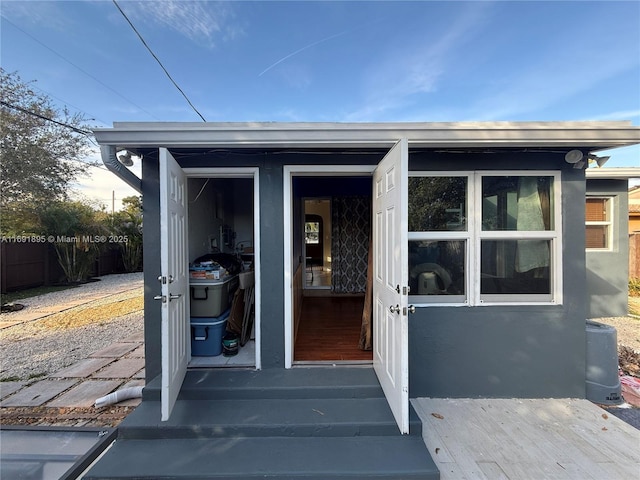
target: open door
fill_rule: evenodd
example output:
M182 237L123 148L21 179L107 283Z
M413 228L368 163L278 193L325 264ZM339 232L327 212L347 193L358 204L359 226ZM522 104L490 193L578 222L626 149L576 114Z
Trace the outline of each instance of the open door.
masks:
M374 172L373 191L374 278L373 283L373 333L374 339L373 358L374 368L400 430L404 434L409 433L408 359L408 321L407 317L408 281L407 207L408 199L407 189L408 179L408 139L401 139L386 155Z
M161 420L168 420L185 376L190 355L190 328L187 297L188 283L187 224L186 178L182 169L165 147L159 150L160 188L161 295L162 307L161 329L162 359Z

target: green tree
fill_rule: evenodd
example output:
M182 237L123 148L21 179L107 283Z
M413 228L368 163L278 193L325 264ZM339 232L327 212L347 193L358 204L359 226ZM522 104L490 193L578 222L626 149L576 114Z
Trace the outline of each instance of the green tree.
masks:
M142 247L143 243L142 230L142 204L141 197L137 196L123 197L123 209L113 214L111 222L111 231L118 240L121 251L124 267L127 272L134 272L140 269L142 258Z
M72 114L65 109L56 109L49 97L34 90L30 83L24 83L16 73L8 73L0 67L0 174L0 207L2 211L2 232L19 229L21 220L28 226L36 219L38 210L52 201L62 201L67 199L71 184L80 176L87 173L90 163L83 161L89 151L90 133L83 117L79 114Z
M71 283L78 283L86 281L91 271L96 258L99 252L99 247L105 243L100 240L100 236L107 233L98 221L98 212L89 205L78 201L70 202L63 202L59 201L51 203L43 209L40 215L41 233L47 236L54 246L60 264L65 274L67 281Z

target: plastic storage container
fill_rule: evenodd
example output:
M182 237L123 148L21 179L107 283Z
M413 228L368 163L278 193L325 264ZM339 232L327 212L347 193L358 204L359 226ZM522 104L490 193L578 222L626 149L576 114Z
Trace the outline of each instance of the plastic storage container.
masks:
M228 308L232 296L238 285L238 279L236 275L217 280L190 280L190 317L217 317Z
M617 333L614 327L593 321L587 319L586 326L586 398L594 403L608 405L615 405L623 403L621 395L621 385L618 370L617 337Z
M227 320L230 313L230 308L221 315L213 318L191 317L191 350L192 356L217 356L221 354L223 349L223 344L222 340L225 333Z

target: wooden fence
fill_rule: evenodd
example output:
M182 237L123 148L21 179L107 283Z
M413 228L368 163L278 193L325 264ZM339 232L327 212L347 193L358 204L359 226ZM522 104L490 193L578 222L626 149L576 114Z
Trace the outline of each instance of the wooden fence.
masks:
M0 286L1 294L27 288L59 284L65 281L64 273L58 262L55 250L50 243L26 243L0 242ZM115 273L124 273L125 271L119 249L113 248L101 253L94 264L91 276L100 276Z
M629 278L640 279L640 232L629 234Z

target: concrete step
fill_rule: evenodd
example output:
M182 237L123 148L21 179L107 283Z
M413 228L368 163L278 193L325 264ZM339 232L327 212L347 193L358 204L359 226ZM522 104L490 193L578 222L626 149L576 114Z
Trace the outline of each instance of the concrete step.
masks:
M259 437L294 436L303 437L326 436L342 437L349 436L372 436L399 435L399 430L385 397L366 398L262 399L190 400L178 400L168 421L160 421L160 402L146 400L119 425L119 438L133 439L227 437ZM421 423L415 411L411 408L410 434L421 435Z
M265 478L317 480L340 479L415 479L434 480L439 479L439 471L427 452L420 436L346 437L276 437L246 438L238 437L194 439L118 440L105 455L83 478L88 480L145 479L250 479Z
M225 369L194 369L188 371L182 386L179 399L184 400L251 399L264 398L361 398L384 397L383 393L372 367L312 367L308 368L249 370ZM159 377L149 382L144 391L144 400L160 400L161 379Z

